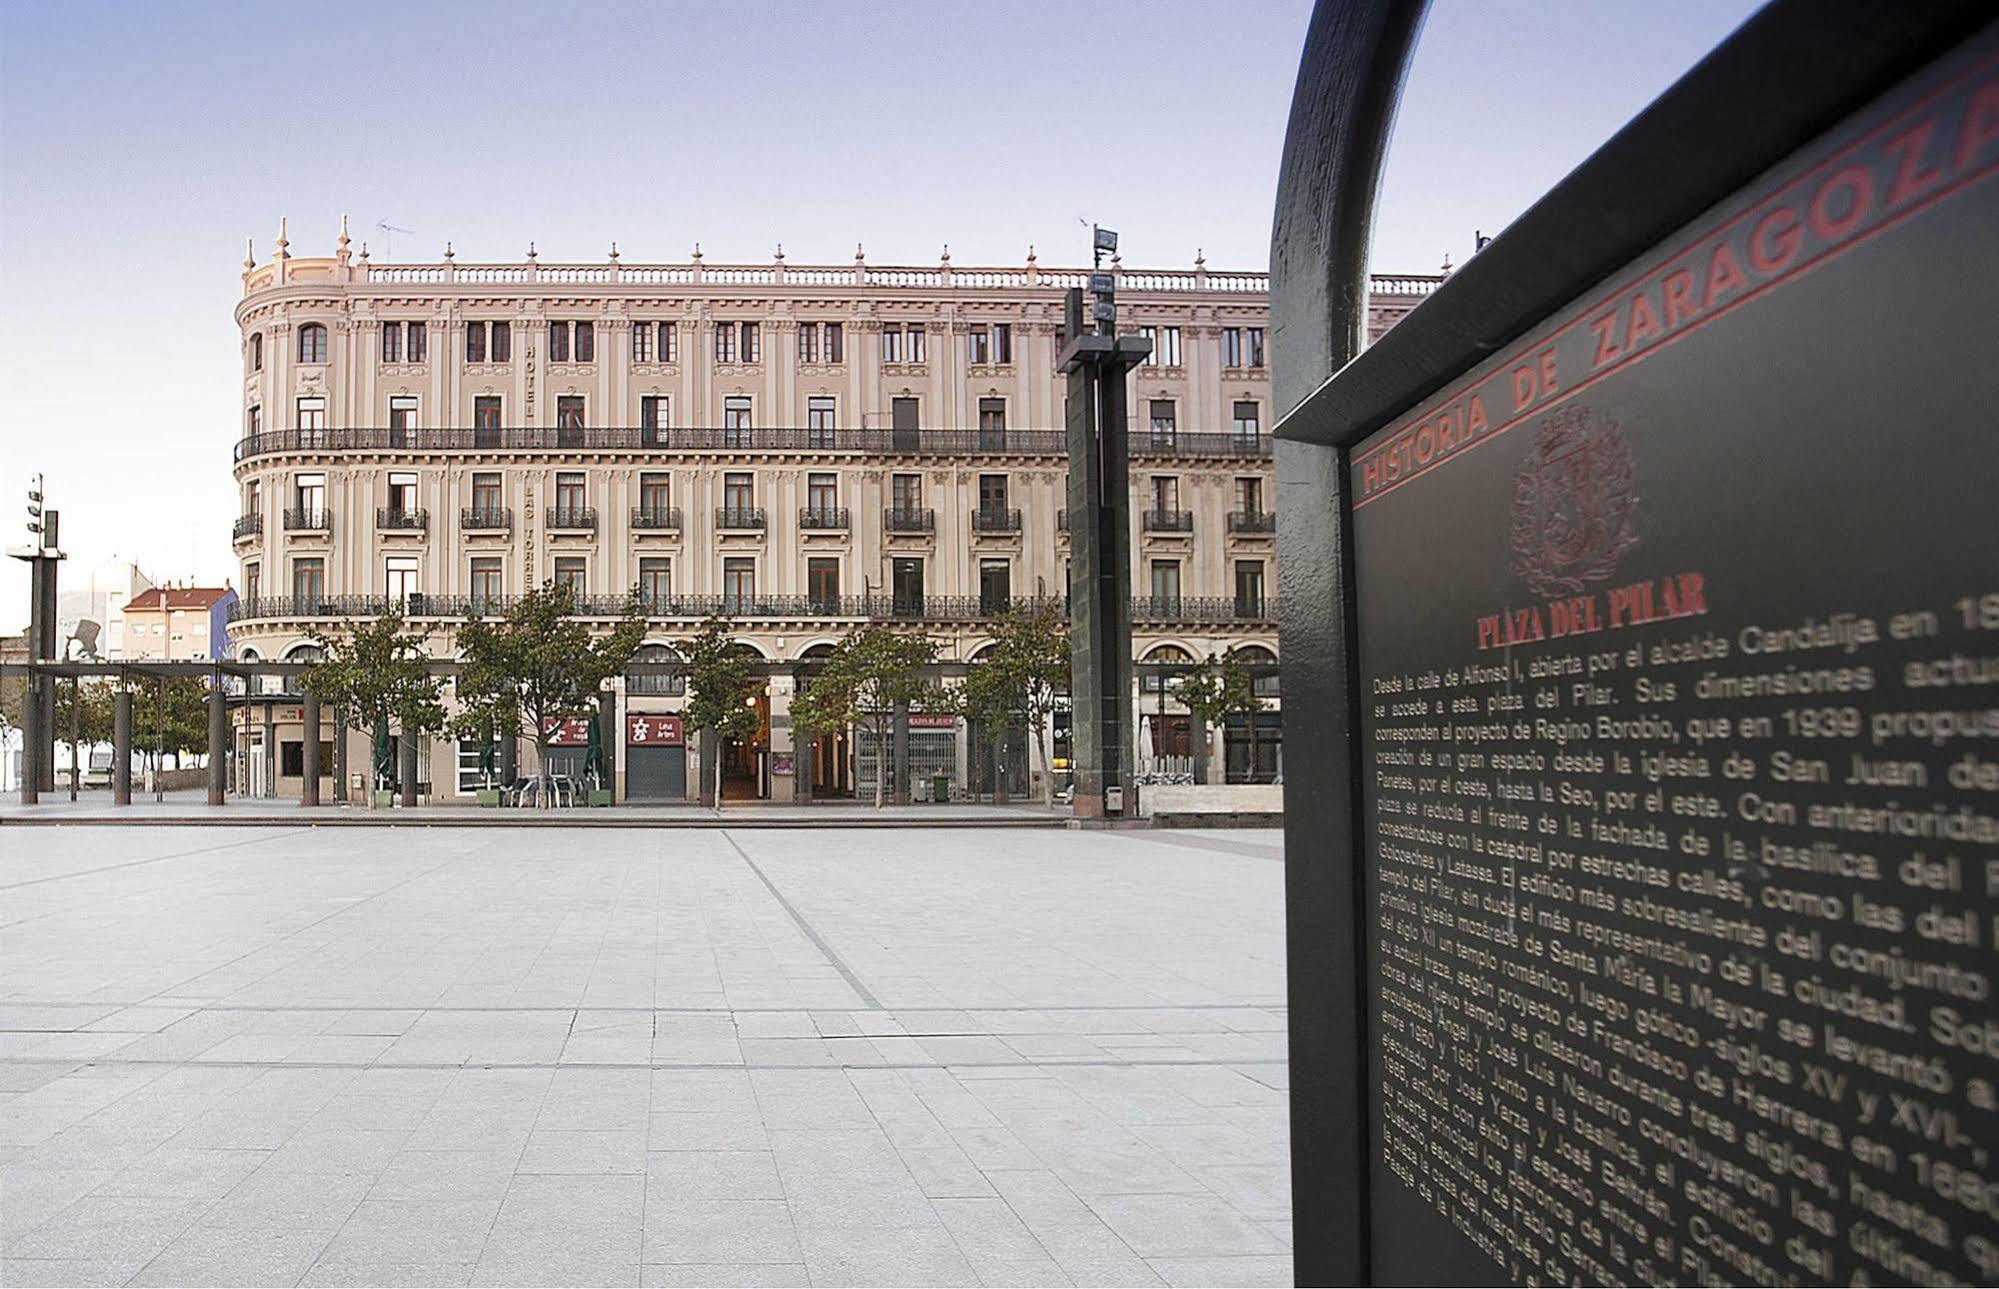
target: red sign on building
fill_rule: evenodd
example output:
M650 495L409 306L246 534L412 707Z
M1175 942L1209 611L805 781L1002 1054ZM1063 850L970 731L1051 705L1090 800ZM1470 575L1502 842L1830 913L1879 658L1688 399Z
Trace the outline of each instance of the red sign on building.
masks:
M912 713L908 718L909 728L913 730L950 730L955 728L956 716L946 714L930 714Z
M683 746L684 742L682 717L675 715L627 713L627 746Z
M552 720L546 723L545 727L553 731L548 740L548 745L555 747L587 747L590 722L587 717L570 717L558 723Z

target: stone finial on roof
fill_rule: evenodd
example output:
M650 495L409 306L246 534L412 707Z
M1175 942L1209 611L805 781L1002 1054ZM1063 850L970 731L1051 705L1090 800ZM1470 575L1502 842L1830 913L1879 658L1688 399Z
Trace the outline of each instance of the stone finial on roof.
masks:
M865 259L863 244L857 242L855 257L856 264L864 263Z
M700 244L697 240L694 244L692 252L692 259L695 264L700 264L703 259L703 255Z
M452 242L448 240L443 255L443 259L448 262L453 261L455 257L455 254Z
M948 243L944 243L942 249L941 262L945 264L949 263L951 258Z
M1197 251L1194 263L1197 269L1205 268L1205 261L1204 252L1202 248L1197 247Z
M537 261L537 252L535 243L531 240L526 257L531 262Z
M361 243L361 249L358 258L358 262L364 265L368 263L369 257L368 245L365 241Z
M608 257L610 261L616 263L619 259L619 251L615 240L611 242Z
M777 242L775 250L775 261L779 263L784 262L785 256L781 242Z
M255 268L254 249L253 238L246 238L246 255L243 266L246 273Z
M1445 253L1441 268L1441 273L1448 274L1453 271L1453 266L1449 252Z
M286 217L281 215L278 233L275 245L276 246L275 259L289 259L288 240L286 233Z
M1035 246L1031 243L1028 249L1026 259L1026 264L1033 265L1037 263L1037 256Z

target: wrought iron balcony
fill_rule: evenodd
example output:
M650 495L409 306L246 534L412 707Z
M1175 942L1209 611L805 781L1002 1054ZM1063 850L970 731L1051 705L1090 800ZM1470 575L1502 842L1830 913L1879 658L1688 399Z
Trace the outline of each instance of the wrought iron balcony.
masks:
M1065 429L936 429L752 427L515 427L393 429L377 427L275 430L243 437L235 446L236 461L274 454L297 454L309 457L348 453L619 452L660 459L687 453L763 451L791 453L938 456L1020 455L1061 457L1068 453ZM1272 454L1268 437L1219 432L1187 432L1155 436L1142 433L1132 436L1129 451L1134 456L1186 458L1267 458Z
M914 534L935 532L935 511L929 508L890 508L883 511L884 530L889 533Z
M1049 606L1065 610L1064 597L1000 596L905 596L880 592L863 595L753 595L667 594L637 597L637 608L648 618L696 622L711 615L768 619L892 619L939 622L981 621L1003 611ZM516 594L410 595L405 601L382 595L326 595L262 596L236 601L230 611L230 621L287 618L361 618L379 616L398 606L410 617L431 619L497 615L508 611L521 597ZM1269 597L1181 597L1135 597L1131 603L1133 621L1152 623L1268 623L1276 620L1276 599ZM577 617L604 619L620 618L634 601L630 595L579 595L575 611Z
M1231 533L1254 534L1263 534L1274 533L1276 526L1276 513L1268 511L1232 511L1227 514L1227 530Z
M233 523L232 540L239 541L261 535L263 530L263 516L261 512L243 514Z
M642 505L631 509L631 527L635 530L657 531L666 530L676 531L682 529L682 513L679 507Z
M461 509L461 529L469 532L484 531L512 531L513 515L509 507L475 507Z
M767 524L765 510L760 507L725 507L717 508L715 515L715 524L718 529L745 530L764 530Z
M1021 531L1021 511L1017 508L1009 508L981 506L972 512L972 530L976 533L1011 533Z
M1193 529L1193 512L1189 510L1174 510L1150 509L1142 513L1143 531L1165 533L1191 533Z
M598 525L597 511L591 507L575 507L553 506L546 511L547 527L552 530L595 531Z
M332 511L322 508L316 509L299 507L286 509L284 513L284 526L287 531L312 532L330 532L332 525Z
M833 530L845 530L851 527L849 508L842 507L806 507L799 510L798 523L800 530L828 531Z
M405 510L381 506L376 513L376 525L378 530L393 531L428 531L428 511L422 508Z

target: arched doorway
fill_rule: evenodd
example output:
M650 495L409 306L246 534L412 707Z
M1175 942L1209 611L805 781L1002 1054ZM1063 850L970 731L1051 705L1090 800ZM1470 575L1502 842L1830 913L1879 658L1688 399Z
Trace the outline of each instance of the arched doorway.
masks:
M1252 668L1252 690L1265 706L1255 713L1229 716L1224 727L1224 781L1228 783L1268 783L1277 781L1282 771L1282 717L1275 701L1280 695L1279 675L1261 670L1278 664L1276 655L1267 647L1251 644L1236 648L1230 656Z
M1140 681L1141 697L1138 727L1138 769L1140 773L1191 773L1192 751L1191 719L1185 711L1169 712L1168 707L1174 683L1166 672L1142 672ZM1167 643L1154 646L1140 660L1145 664L1172 666L1190 665L1195 661L1190 651L1176 644Z
M746 702L756 709L759 718L756 733L747 739L724 739L718 752L722 765L722 800L751 800L767 798L770 794L768 770L768 753L770 741L770 707L767 684L759 682ZM752 646L738 642L730 648L760 664L765 656Z
M817 734L805 750L810 766L811 793L814 798L851 797L854 792L852 769L853 736L850 728L834 732ZM833 653L835 645L822 641L801 651L797 660L806 663L821 663ZM810 685L809 676L801 675L799 682L801 689Z
M1025 721L1019 718L1008 721L1004 731L994 731L991 722L978 718L967 718L967 779L969 791L975 799L997 800L996 787L1003 784L1009 798L1023 798L1028 795L1030 780L1029 770L1031 739ZM975 663L986 657L996 646L989 644L976 652L970 660Z
M685 673L648 670L628 670L625 677L626 714L622 734L625 745L625 798L630 801L684 801L687 796L687 762L686 731L676 703L663 701L684 696L686 685ZM634 652L634 664L675 665L684 662L679 653L664 643L647 643Z

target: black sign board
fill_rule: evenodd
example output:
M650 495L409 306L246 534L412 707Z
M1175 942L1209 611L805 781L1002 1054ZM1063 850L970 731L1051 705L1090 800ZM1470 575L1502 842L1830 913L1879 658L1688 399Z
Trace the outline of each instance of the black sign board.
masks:
M1332 447L1337 474L1280 461L1280 479L1321 480L1342 567L1305 609L1343 618L1340 685L1353 776L1317 802L1291 791L1291 865L1312 864L1344 826L1354 858L1354 919L1363 1061L1350 1087L1293 1072L1308 1138L1338 1095L1362 1118L1353 1190L1366 1217L1345 1276L1383 1283L1993 1283L1999 1277L1999 442L1999 31L1948 40L1697 214L1602 266L1590 285L1377 417L1352 415L1411 370L1355 362L1286 431ZM1300 1255L1301 1284L1329 1276Z

